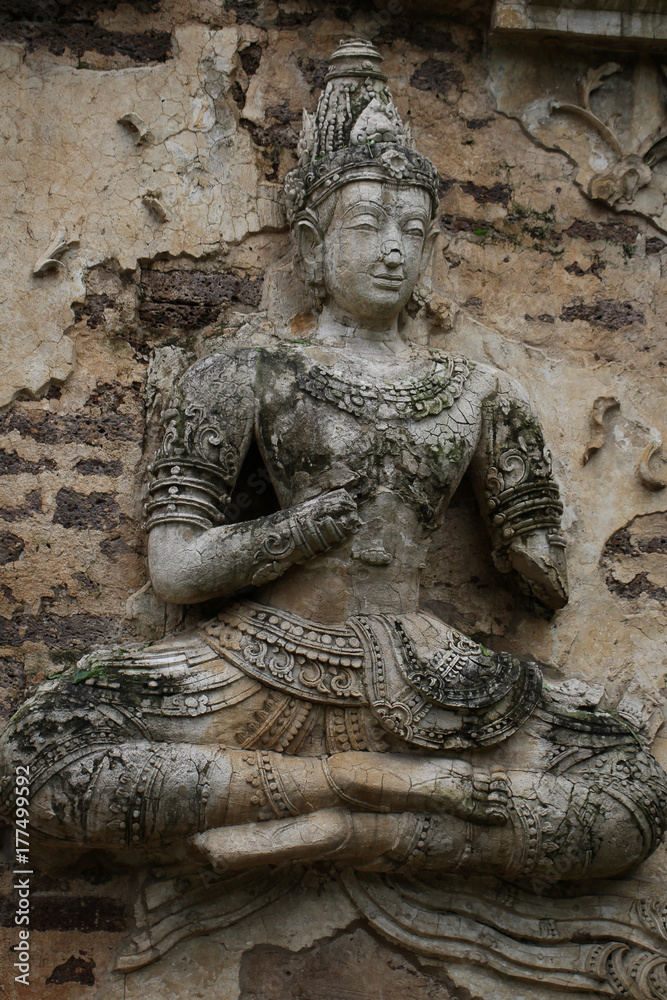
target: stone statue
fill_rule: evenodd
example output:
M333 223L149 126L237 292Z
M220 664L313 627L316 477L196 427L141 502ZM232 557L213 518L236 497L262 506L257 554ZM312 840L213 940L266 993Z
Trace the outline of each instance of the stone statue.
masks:
M46 841L103 849L125 861L163 860L233 871L282 862L327 860L342 868L368 872L485 874L516 882L618 875L655 850L667 825L667 779L637 733L622 719L581 706L568 707L544 689L538 665L486 649L419 608L419 579L430 538L465 472L471 477L500 571L516 573L540 602L555 610L567 603L565 542L560 532L561 503L540 425L522 388L500 370L409 343L399 323L434 246L438 177L397 115L375 47L359 40L340 43L316 112L304 115L298 167L286 177L286 198L303 273L321 308L313 339L216 353L188 369L165 410L163 443L153 465L148 512L150 575L155 591L166 601L184 604L220 599L218 616L144 648L98 652L40 687L9 724L2 741L2 811L10 816L15 765L30 765L32 830ZM276 514L226 525L222 514L253 439L259 448L281 507Z

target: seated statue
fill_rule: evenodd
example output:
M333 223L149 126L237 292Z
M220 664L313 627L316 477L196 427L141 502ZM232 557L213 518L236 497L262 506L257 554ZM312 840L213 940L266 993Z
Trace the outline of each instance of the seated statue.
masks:
M148 512L150 575L155 592L166 601L187 604L220 599L217 617L143 648L102 651L38 688L8 725L1 744L2 812L10 820L16 764L30 767L32 831L47 843L102 849L126 862L162 858L231 870L284 862L327 860L342 867L373 872L475 872L513 880L570 880L625 872L655 850L667 825L667 778L630 726L617 716L563 705L544 690L538 665L485 648L419 608L419 584L430 540L465 472L473 484L499 570L516 573L545 607L558 610L567 602L565 542L560 530L562 508L542 430L523 389L502 371L408 342L399 322L434 246L438 188L437 170L415 147L392 102L376 48L356 40L338 46L315 114L305 114L297 168L286 177L287 204L303 274L321 306L312 339L228 351L200 360L185 373L165 410L163 442L153 465ZM281 508L274 514L239 523L224 523L224 511L253 440L260 451Z

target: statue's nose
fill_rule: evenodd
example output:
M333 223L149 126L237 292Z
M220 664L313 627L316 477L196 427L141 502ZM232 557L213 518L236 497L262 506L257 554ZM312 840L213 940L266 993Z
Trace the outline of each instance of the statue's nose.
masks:
M400 266L404 261L404 256L401 248L397 241L392 240L383 242L381 253L382 259L386 266L393 268Z

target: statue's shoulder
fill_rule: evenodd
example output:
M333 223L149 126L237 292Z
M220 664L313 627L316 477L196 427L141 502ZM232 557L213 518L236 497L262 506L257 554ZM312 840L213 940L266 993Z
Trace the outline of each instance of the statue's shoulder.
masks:
M214 379L222 377L228 377L230 373L235 372L241 373L245 371L251 371L255 369L259 349L245 346L243 347L231 347L227 350L215 352L200 359L191 365L186 371L183 378L188 380L205 379Z
M465 382L468 391L479 395L483 398L496 397L504 397L524 403L529 403L529 397L522 383L503 369L488 363L479 361L453 352L436 351L429 349L432 356L441 358L444 364L447 360L455 371L467 371Z
M277 341L269 343L252 345L230 346L223 350L219 350L200 359L188 368L185 374L188 378L213 378L221 376L225 377L231 372L255 372L260 365L274 363L278 364L295 360L302 356L305 342Z
M450 377L455 381L460 381L463 395L486 396L498 391L499 386L503 384L504 374L501 370L484 362L480 362L461 353L428 347L420 349L420 353L427 355L438 364L451 373Z
M181 377L176 390L178 394L204 401L210 397L221 397L245 395L252 391L255 379L258 352L255 348L244 346L214 353L198 360L187 369Z

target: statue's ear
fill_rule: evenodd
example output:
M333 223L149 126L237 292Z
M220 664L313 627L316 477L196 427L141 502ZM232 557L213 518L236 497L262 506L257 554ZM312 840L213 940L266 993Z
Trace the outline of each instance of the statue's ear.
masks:
M307 283L311 285L320 285L323 279L323 235L318 224L313 219L303 218L297 222L297 247Z
M437 224L433 221L426 235L422 252L422 256L420 266L420 274L424 276L430 264L435 244L439 231Z

